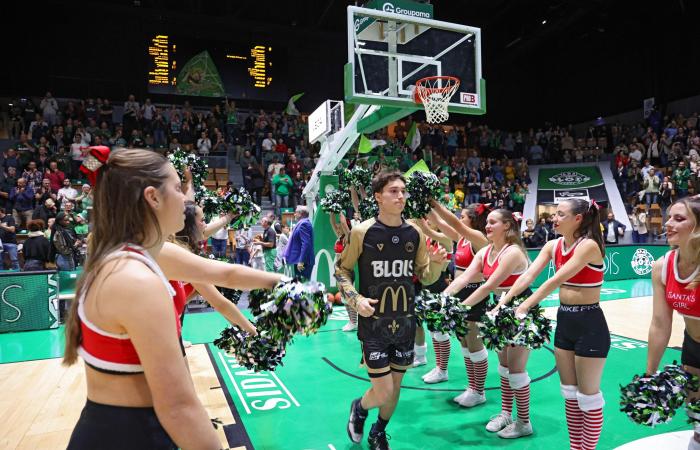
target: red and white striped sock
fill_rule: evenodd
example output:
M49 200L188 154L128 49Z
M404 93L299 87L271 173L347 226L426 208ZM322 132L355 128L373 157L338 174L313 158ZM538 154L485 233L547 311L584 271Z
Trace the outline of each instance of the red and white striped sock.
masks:
M439 343L442 356L441 361L442 359L442 363L440 366L440 370L446 371L448 367L449 357L450 356L451 344L449 338L448 340Z
M485 382L488 371L488 351L484 348L480 351L471 353L470 358L474 365L474 382L472 386L473 390L480 394L484 394Z
M441 368L443 364L442 361L442 353L440 350L440 343L433 335L432 339L433 347L435 355L436 361L436 366Z
M512 410L513 400L514 394L510 386L509 376L509 372L507 367L501 366L499 364L498 370L500 377L500 383L502 398L502 405L501 409L503 413L511 414Z
M603 422L603 407L605 403L603 396L601 392L592 395L588 395L577 392L578 407L582 410L583 419L582 442L582 450L595 450L601 433Z
M530 421L529 411L530 401L530 385L529 383L524 387L515 389L515 396L517 408L517 418L522 422L526 423Z
M602 408L588 411L583 411L583 423L582 450L594 450L596 447L601 433L603 422L603 412Z
M470 353L467 347L462 347L462 352L465 365L467 373L468 383L468 387L473 389L474 381L474 365L470 357Z
M570 450L581 450L583 429L583 413L579 407L576 399L565 399L565 409L567 425L570 442Z

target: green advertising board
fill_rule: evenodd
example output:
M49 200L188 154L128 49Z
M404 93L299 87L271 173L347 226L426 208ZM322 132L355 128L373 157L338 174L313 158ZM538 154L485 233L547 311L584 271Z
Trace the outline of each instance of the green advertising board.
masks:
M330 217L322 208L318 207L313 218L314 249L315 255L315 262L311 278L324 284L329 291L336 292L336 284L334 276L334 263L335 259L334 244L336 240L335 234L330 224ZM319 197L322 198L329 192L338 189L338 176L332 175L321 175L319 181Z
M651 278L652 265L654 261L662 257L670 248L662 245L624 245L606 247L606 252L604 264L604 281L624 280L642 278ZM553 276L555 272L553 262L550 262L549 266L537 277L532 286L537 287L541 286L546 280ZM528 255L531 261L534 261L541 250L528 250Z
M539 168L538 187L539 190L554 190L584 188L588 188L603 185L603 178L597 166L591 166L575 167L551 168Z
M0 275L0 333L57 328L59 324L57 272L8 272Z

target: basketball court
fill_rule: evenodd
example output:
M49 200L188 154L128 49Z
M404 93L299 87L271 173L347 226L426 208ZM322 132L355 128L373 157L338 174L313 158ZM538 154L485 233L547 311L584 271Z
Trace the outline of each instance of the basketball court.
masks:
M210 344L226 325L225 320L215 312L191 313L185 319L184 338L196 344L186 351L197 394L212 418L220 421L219 433L223 445L233 448L283 450L361 448L349 442L345 429L350 401L370 385L365 370L359 366L359 343L354 333L345 333L340 330L347 320L345 309L337 306L331 318L318 334L308 338L300 337L289 348L283 366L274 372L253 373L238 366L235 360ZM434 385L425 385L420 378L431 366L415 368L407 373L399 407L391 422L391 445L398 449L495 448L533 449L560 448L568 439L551 344L533 353L527 367L532 379L532 417L535 433L531 436L508 442L484 430L484 425L501 405L495 353L489 355L491 369L487 379L487 403L472 409L461 408L450 400L465 388L466 374L457 342L453 341L449 367L450 381ZM0 335L0 387L5 393L0 410L0 449L49 449L64 448L85 401L84 367L80 364L67 368L60 364L63 347L63 326L58 329ZM656 437L664 449L685 448L689 429L682 412L669 424L652 429L634 424L618 410L619 385L628 383L634 374L644 370L646 358L646 336L651 315L651 280L605 282L603 289L602 304L613 335L611 350L604 373L602 388L606 398L605 422L599 448L612 449L622 446L626 450L652 448L648 441L629 444L638 439ZM683 326L677 315L672 340L664 358L666 364L679 359ZM554 295L543 303L553 316L556 302Z

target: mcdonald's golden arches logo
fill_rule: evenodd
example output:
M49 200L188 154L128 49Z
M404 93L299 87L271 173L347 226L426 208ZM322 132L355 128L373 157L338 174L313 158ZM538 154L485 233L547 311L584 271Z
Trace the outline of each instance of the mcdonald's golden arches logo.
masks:
M406 289L404 285L400 285L396 290L391 286L386 287L383 292L380 303L379 309L379 313L383 314L385 310L385 305L387 293L390 292L391 294L391 304L393 312L399 312L398 309L399 296L402 294L403 300L403 312L408 314L408 301Z

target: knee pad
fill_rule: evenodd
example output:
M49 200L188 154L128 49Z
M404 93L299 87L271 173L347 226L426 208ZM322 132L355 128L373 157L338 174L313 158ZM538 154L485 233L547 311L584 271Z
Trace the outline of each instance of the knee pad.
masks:
M485 347L483 349L477 352L473 352L469 355L471 360L475 363L483 361L487 359L488 357L488 352Z
M438 332L431 332L431 337L434 339L438 342L444 342L449 340L450 338L449 334Z
M499 364L498 368L498 372L501 377L509 378L509 369Z
M510 386L513 389L520 389L528 385L531 380L527 372L521 373L509 373L508 377Z
M605 404L604 398L601 392L591 395L586 395L578 391L576 395L578 400L579 408L584 412L603 408Z
M565 385L561 384L560 386L561 392L562 395L565 400L577 400L578 386L576 385Z
M470 358L471 360L470 355L471 355L469 349L466 347L461 347L462 354L464 358Z

